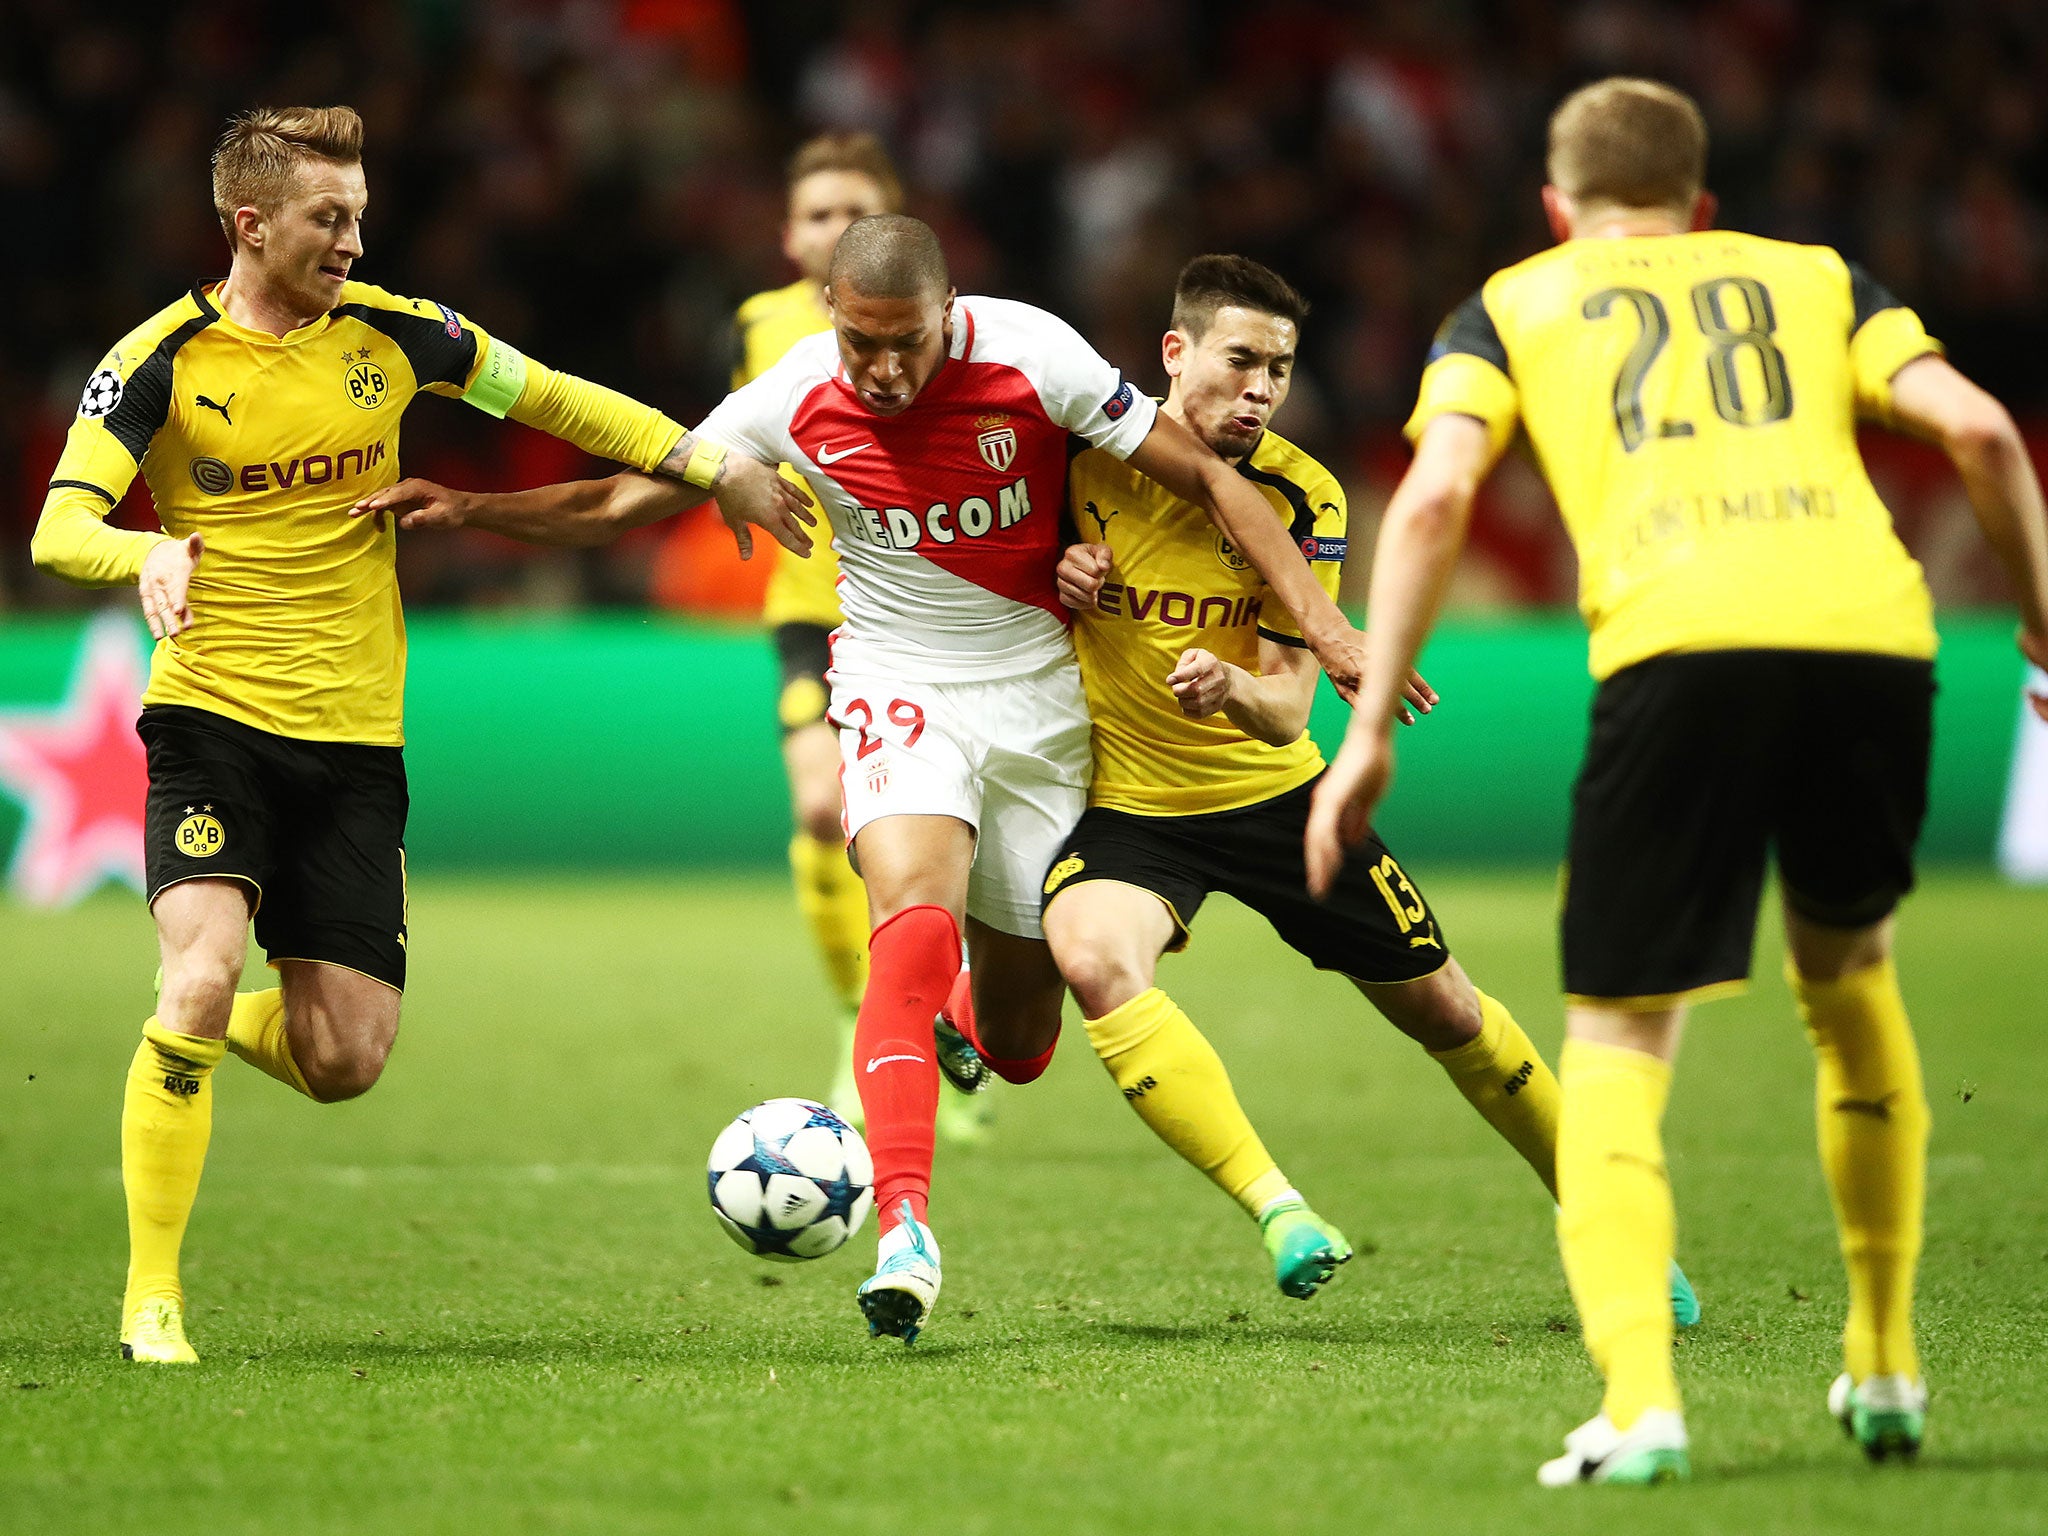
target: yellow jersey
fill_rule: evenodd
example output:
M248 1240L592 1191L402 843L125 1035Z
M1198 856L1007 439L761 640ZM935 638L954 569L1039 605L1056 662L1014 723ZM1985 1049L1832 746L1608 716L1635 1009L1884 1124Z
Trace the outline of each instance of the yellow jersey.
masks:
M1911 359L1939 350L1916 315L1832 249L1713 231L1568 242L1497 273L1439 330L1407 430L1411 439L1446 411L1477 417L1501 448L1523 427L1580 558L1580 607L1591 632L1589 664L1596 679L1661 652L1752 648L1807 649L1932 657L1936 646L1930 593L1867 475L1854 438L1858 415L1887 419L1892 376Z
M36 564L89 586L133 582L159 536L108 528L102 520L141 472L166 535L203 534L206 546L190 582L191 628L156 644L145 702L195 706L284 737L384 745L401 745L406 638L394 565L396 526L348 515L354 500L399 479L398 431L404 410L420 391L460 397L490 413L538 425L594 453L649 470L675 445L682 427L649 407L539 365L446 307L348 281L334 310L282 336L242 327L218 308L219 284L192 291L125 336L89 378L35 535Z
M1105 451L1090 448L1074 458L1069 475L1070 506L1083 539L1109 545L1113 563L1096 611L1075 614L1074 640L1093 723L1094 772L1089 803L1141 815L1174 816L1227 810L1257 803L1304 784L1323 768L1323 760L1308 733L1277 748L1247 735L1221 713L1197 720L1186 717L1165 681L1185 649L1204 648L1230 664L1257 673L1260 637L1297 647L1304 644L1286 609L1204 513ZM1269 429L1236 470L1262 490L1334 598L1346 547L1347 508L1343 489L1323 466Z
M739 343L739 360L731 379L735 391L773 367L797 340L830 329L819 286L806 278L784 287L756 294L740 305L735 320ZM839 564L827 521L821 514L808 560L790 556L771 540L756 539L757 552L765 548L773 564L764 594L763 621L771 627L798 623L834 628L843 620L836 591ZM784 465L783 476L809 493L800 476Z

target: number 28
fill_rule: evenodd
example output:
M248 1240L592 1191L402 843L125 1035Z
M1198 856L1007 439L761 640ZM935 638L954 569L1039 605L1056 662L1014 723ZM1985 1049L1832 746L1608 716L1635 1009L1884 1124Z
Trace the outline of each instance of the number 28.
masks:
M1733 426L1754 427L1784 420L1792 413L1792 390L1783 353L1775 343L1776 317L1769 290L1753 277L1725 276L1699 283L1690 291L1694 320L1711 346L1706 362L1715 414ZM1631 453L1651 439L1694 436L1692 422L1664 419L1651 426L1643 415L1642 390L1647 374L1670 339L1671 324L1661 299L1645 289L1614 286L1591 295L1583 302L1582 313L1587 320L1605 320L1620 302L1635 311L1640 329L1617 374L1613 392L1613 417L1626 451ZM1762 400L1746 399L1736 361L1744 350L1754 355L1762 387ZM1731 292L1741 295L1746 320L1740 326L1729 322L1726 295Z

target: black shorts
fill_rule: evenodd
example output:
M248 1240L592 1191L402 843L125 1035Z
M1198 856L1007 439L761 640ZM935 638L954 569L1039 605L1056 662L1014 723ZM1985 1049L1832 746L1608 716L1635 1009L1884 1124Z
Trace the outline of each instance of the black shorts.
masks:
M1565 992L1575 998L1659 1006L1742 984L1748 978L1755 924L1769 852L1774 846L1786 904L1815 923L1854 929L1884 919L1914 884L1914 852L1926 807L1934 684L1931 662L1862 653L1744 650L1664 655L1627 668L1602 683L1595 697L1587 752L1575 790L1561 934Z
M1063 846L1044 885L1047 902L1059 891L1089 880L1114 880L1150 891L1166 904L1178 929L1171 950L1184 948L1195 915L1210 892L1228 894L1265 917L1282 939L1318 966L1375 985L1412 981L1439 970L1450 958L1440 929L1424 898L1374 833L1350 853L1328 901L1318 902L1307 893L1304 839L1314 780L1268 800L1228 811L1178 816L1146 816L1100 807L1088 808Z
M407 905L403 840L409 800L400 747L305 741L261 731L209 711L171 704L145 707L137 727L146 748L149 778L145 820L145 857L150 901L171 885L194 878L231 878L251 886L255 934L271 960L304 959L342 965L402 990L405 981Z
M778 719L785 734L825 720L829 693L825 677L830 665L830 628L813 623L793 622L776 625L773 632L781 679L778 701Z

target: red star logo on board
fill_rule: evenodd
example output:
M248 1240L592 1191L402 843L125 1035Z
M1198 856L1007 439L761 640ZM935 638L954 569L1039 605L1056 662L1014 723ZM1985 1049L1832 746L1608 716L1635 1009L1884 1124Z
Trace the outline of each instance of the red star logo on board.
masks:
M145 750L134 728L146 676L132 622L105 616L86 628L65 696L58 704L42 709L0 711L0 790L21 804L26 817L6 875L13 895L31 905L52 908L76 902L110 878L144 888L143 821L147 782Z

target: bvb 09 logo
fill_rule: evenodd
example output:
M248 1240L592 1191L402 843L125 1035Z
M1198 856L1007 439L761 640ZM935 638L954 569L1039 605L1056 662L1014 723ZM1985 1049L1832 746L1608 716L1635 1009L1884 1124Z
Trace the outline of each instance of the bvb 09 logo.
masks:
M373 362L360 361L351 365L346 371L346 381L351 400L360 408L374 410L383 403L388 387L388 380L384 371Z
M218 853L224 844L224 830L220 822L211 814L187 815L177 827L174 837L175 845L181 853L194 858L208 858Z
M1219 531L1216 535L1216 552L1219 559L1226 568L1235 571L1244 571L1249 569L1249 562L1231 541Z

